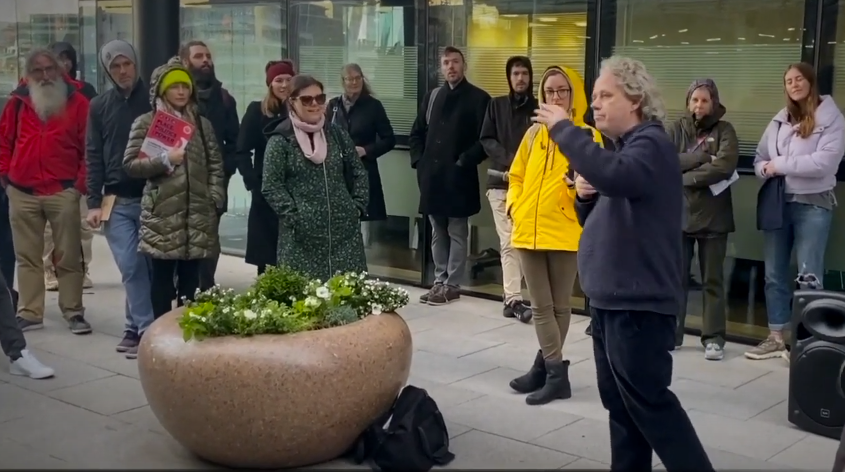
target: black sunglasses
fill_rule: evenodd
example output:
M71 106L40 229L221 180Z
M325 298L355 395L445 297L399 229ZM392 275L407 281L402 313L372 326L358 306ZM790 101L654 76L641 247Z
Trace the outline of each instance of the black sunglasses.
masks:
M320 105L325 105L327 96L325 94L321 94L314 96L300 96L293 98L299 101L305 106L311 106L315 104Z

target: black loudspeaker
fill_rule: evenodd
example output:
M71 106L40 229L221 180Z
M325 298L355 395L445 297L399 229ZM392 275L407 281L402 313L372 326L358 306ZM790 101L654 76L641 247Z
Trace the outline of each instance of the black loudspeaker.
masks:
M793 328L790 361L788 409L788 421L806 431L838 440L845 425L845 293L816 290L799 290L794 293L792 324Z

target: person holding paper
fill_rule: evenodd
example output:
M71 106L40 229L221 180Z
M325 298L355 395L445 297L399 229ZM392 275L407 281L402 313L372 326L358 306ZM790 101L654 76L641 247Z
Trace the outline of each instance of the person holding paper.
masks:
M122 165L132 123L136 118L151 111L147 86L139 76L136 53L132 45L122 40L113 40L103 46L99 54L102 67L114 87L92 100L88 118L86 149L88 199L87 223L93 228L103 227L103 233L120 273L125 292L125 322L123 338L115 349L130 358L136 358L140 338L154 319L150 296L151 284L151 264L148 256L138 252L141 223L141 202L146 179L128 177Z
M724 356L726 321L726 300L723 265L728 245L728 234L735 231L730 184L737 180L738 142L734 127L723 119L726 109L719 99L719 93L714 81L710 79L694 80L688 90L686 100L688 106L687 113L665 129L678 152L683 178L686 216L684 228L684 273L689 274L696 244L702 281L703 302L701 343L705 348L705 358L709 360L721 360ZM678 348L683 342L685 317L688 310L685 297L679 309L675 344ZM684 293L687 297L689 277L684 277Z
M845 151L845 119L831 95L819 95L817 77L812 67L804 62L789 65L784 75L786 106L776 114L767 127L758 145L754 162L755 173L761 180L783 179L783 198L772 207L758 208L758 221L762 212L775 213L779 223L779 227L764 228L765 296L770 334L763 342L745 353L746 358L756 360L787 356L782 332L789 327L791 316L791 301L796 279L799 274L816 276L819 281L823 280L825 253L833 216L833 209L837 204L834 189L837 183L836 174ZM793 248L796 254L798 273L794 272L791 264Z
M185 67L175 61L154 69L150 85L150 103L154 110L138 117L132 124L123 163L125 171L130 177L147 179L142 199L140 251L152 257L152 305L154 316L158 318L171 310L174 297L181 306L184 300L192 300L200 284L200 261L214 257L219 250L218 219L226 200L225 178L222 155L209 120L200 116L197 109L197 92L193 80ZM191 133L186 147L172 146L152 155L144 151L159 147L149 142L153 139L160 141L159 133L181 131L186 122ZM175 122L180 123L178 129L162 130L152 127L153 123Z

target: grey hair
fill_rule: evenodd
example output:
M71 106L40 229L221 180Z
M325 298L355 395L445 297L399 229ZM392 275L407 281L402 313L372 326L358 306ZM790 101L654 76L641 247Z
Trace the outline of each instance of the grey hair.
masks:
M368 80L359 64L355 63L347 63L342 68L342 76L347 76L350 72L354 72L358 74L362 77L363 84L362 89L362 95L366 95L373 96L373 92Z
M24 65L24 69L27 75L31 73L34 67L35 60L40 57L46 57L52 61L56 67L59 67L60 63L58 56L52 51L48 49L44 48L36 48L29 52L26 56Z
M607 72L613 76L628 98L639 103L643 120L663 121L667 115L662 95L652 75L648 73L646 67L641 61L621 56L613 56L602 61L601 66L601 73Z

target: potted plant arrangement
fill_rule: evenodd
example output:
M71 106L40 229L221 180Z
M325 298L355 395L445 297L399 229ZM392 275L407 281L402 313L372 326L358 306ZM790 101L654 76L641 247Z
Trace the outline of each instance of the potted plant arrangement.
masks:
M313 280L284 267L273 267L242 293L218 287L197 294L195 300L157 320L143 336L138 362L141 382L151 409L167 431L188 450L212 462L239 468L290 468L330 461L345 452L368 425L389 408L408 378L412 352L411 335L406 323L394 312L408 303L409 295L403 288L370 278L364 273L341 273L326 281Z

